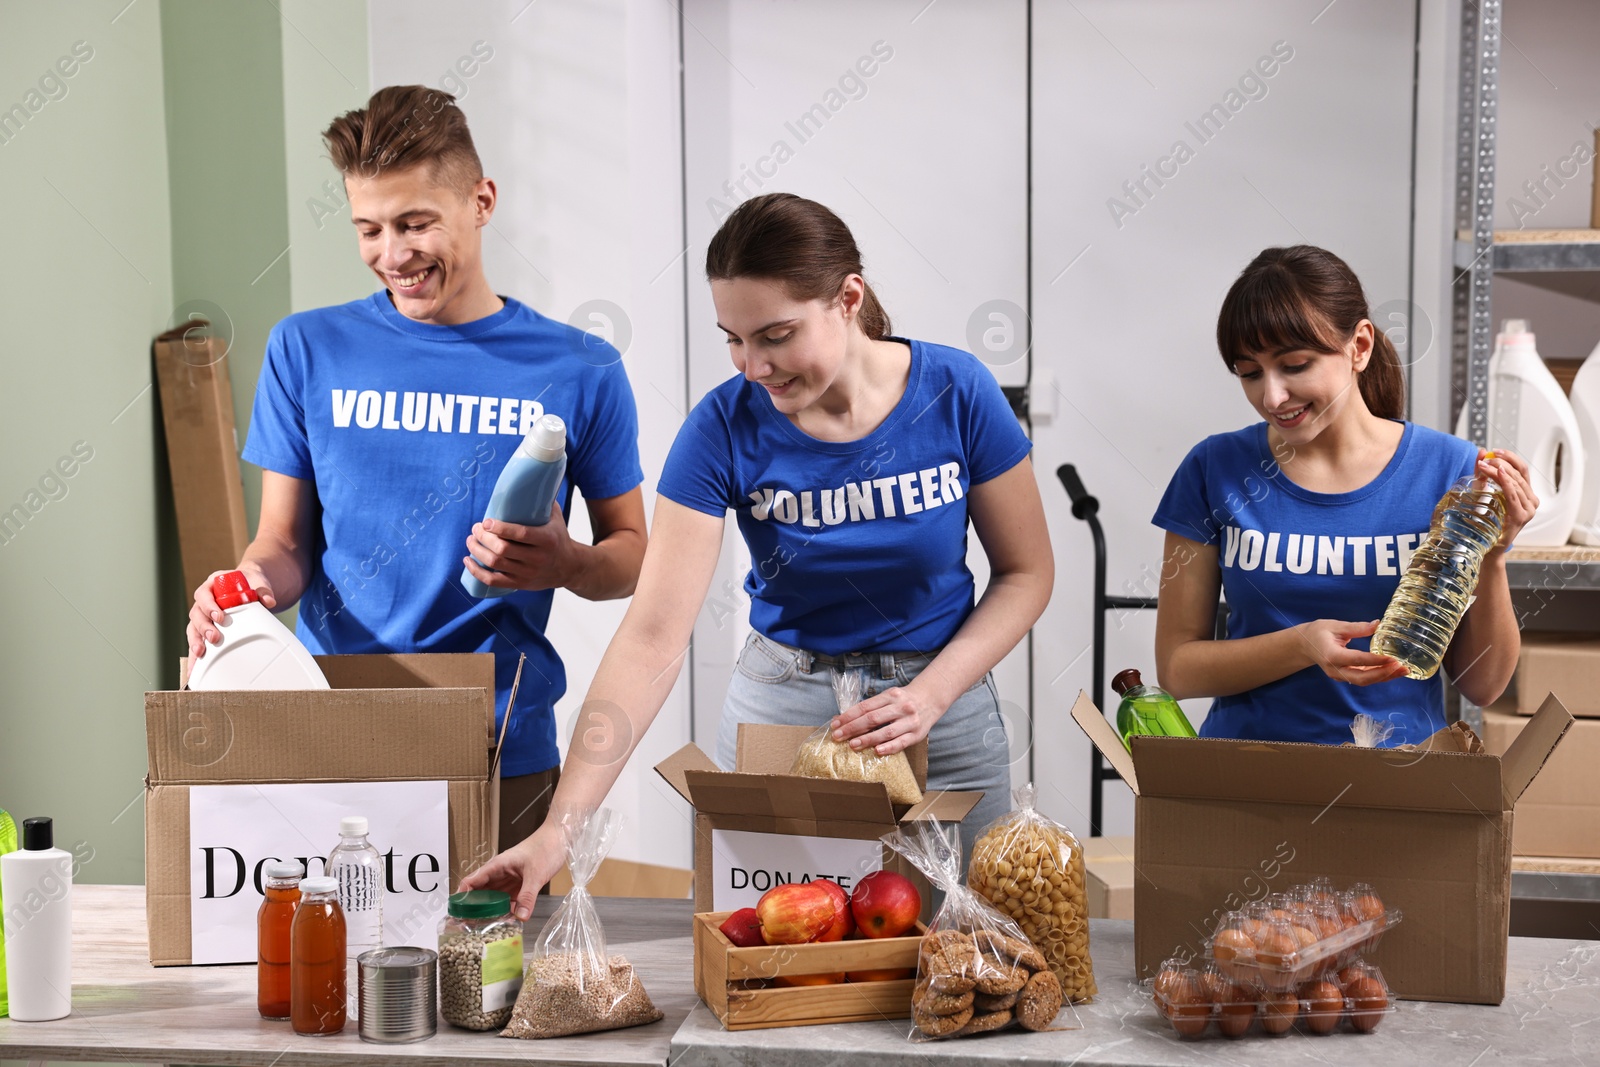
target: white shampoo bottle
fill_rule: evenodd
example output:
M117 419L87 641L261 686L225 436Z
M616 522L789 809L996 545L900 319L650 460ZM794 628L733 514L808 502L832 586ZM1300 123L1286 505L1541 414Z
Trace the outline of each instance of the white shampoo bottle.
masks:
M23 821L22 849L0 856L0 893L6 902L5 955L10 1018L23 1022L56 1020L71 1013L71 897L73 858L70 852L53 847L53 826L50 818L28 818Z

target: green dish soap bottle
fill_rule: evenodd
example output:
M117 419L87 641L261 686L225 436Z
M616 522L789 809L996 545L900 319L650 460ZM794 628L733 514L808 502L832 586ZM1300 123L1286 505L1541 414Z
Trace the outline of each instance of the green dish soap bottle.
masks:
M5 958L4 921L3 896L0 896L0 1019L8 1015L8 1005ZM15 851L19 845L14 819L5 811L0 809L0 855Z
M1130 668L1120 672L1112 679L1112 687L1122 698L1117 714L1116 727L1125 747L1131 749L1131 736L1138 734L1155 736L1196 737L1196 732L1176 700L1159 687L1142 683L1140 671Z

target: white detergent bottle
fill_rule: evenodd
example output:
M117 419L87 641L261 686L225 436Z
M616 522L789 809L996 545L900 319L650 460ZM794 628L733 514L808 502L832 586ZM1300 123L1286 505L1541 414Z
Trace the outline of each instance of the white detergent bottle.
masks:
M263 605L241 571L229 571L213 579L210 591L226 617L217 627L222 639L220 645L207 644L204 655L191 661L187 685L190 690L291 689L330 689L328 682L311 654L293 633Z
M5 956L10 1017L22 1023L61 1019L71 1013L71 896L73 873L73 854L53 846L53 824L51 818L27 818L23 822L22 848L0 857L0 892L6 901Z
M1572 542L1584 545L1600 545L1600 345L1597 345L1581 366L1572 384L1570 400L1579 429L1581 445L1585 455L1585 466L1579 505L1571 537Z
M537 526L547 523L567 466L565 425L559 416L547 414L538 419L497 479L484 517L527 526ZM464 566L460 581L469 594L477 598L488 598L506 595L514 590L487 586L477 578Z
M1514 539L1520 547L1548 547L1565 545L1574 528L1585 478L1585 455L1573 406L1537 352L1534 334L1528 331L1526 319L1506 319L1489 363L1487 448L1511 450L1528 462L1533 490L1540 502L1535 516ZM1467 411L1464 407L1455 429L1459 436L1466 436Z

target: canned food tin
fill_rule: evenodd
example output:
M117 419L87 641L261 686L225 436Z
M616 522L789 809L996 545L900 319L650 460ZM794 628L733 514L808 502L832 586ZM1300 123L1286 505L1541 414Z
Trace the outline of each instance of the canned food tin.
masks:
M437 955L433 950L417 947L386 947L365 952L358 957L359 1035L362 1040L380 1043L408 1043L432 1038L436 1033Z

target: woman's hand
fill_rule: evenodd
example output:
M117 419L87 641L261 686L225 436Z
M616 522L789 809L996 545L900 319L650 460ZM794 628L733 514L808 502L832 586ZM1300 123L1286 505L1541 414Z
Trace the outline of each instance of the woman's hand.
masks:
M559 826L547 816L546 822L528 838L495 856L488 862L462 879L457 891L463 892L475 889L488 889L504 891L510 896L513 913L518 920L525 922L531 914L540 890L565 863L565 850Z
M211 573L194 593L186 632L190 658L201 658L205 653L207 644L220 644L222 636L218 628L227 616L216 602L211 588L214 578L229 571L219 570ZM238 569L245 574L246 580L259 597L262 604L270 610L276 607L277 601L265 578L257 567L244 562Z
M1502 550L1509 545L1533 517L1540 503L1532 488L1529 469L1524 459L1512 452L1497 450L1491 455L1480 449L1477 467L1477 474L1496 480L1504 492L1506 511L1502 535L1494 550Z
M948 705L940 706L916 689L914 682L907 686L894 686L860 702L835 717L831 724L833 740L848 743L853 750L861 751L871 745L878 756L888 756L910 747L925 738L932 727L948 709Z
M1364 686L1397 679L1406 675L1406 667L1394 658L1348 648L1350 640L1371 636L1379 624L1377 620L1361 623L1322 619L1295 626L1315 665L1319 667L1332 679L1354 685Z
M553 504L549 521L541 526L528 526L487 518L474 525L466 544L469 554L463 561L469 572L489 587L523 590L539 590L565 587L573 582L577 568L578 546L568 533L558 502Z

